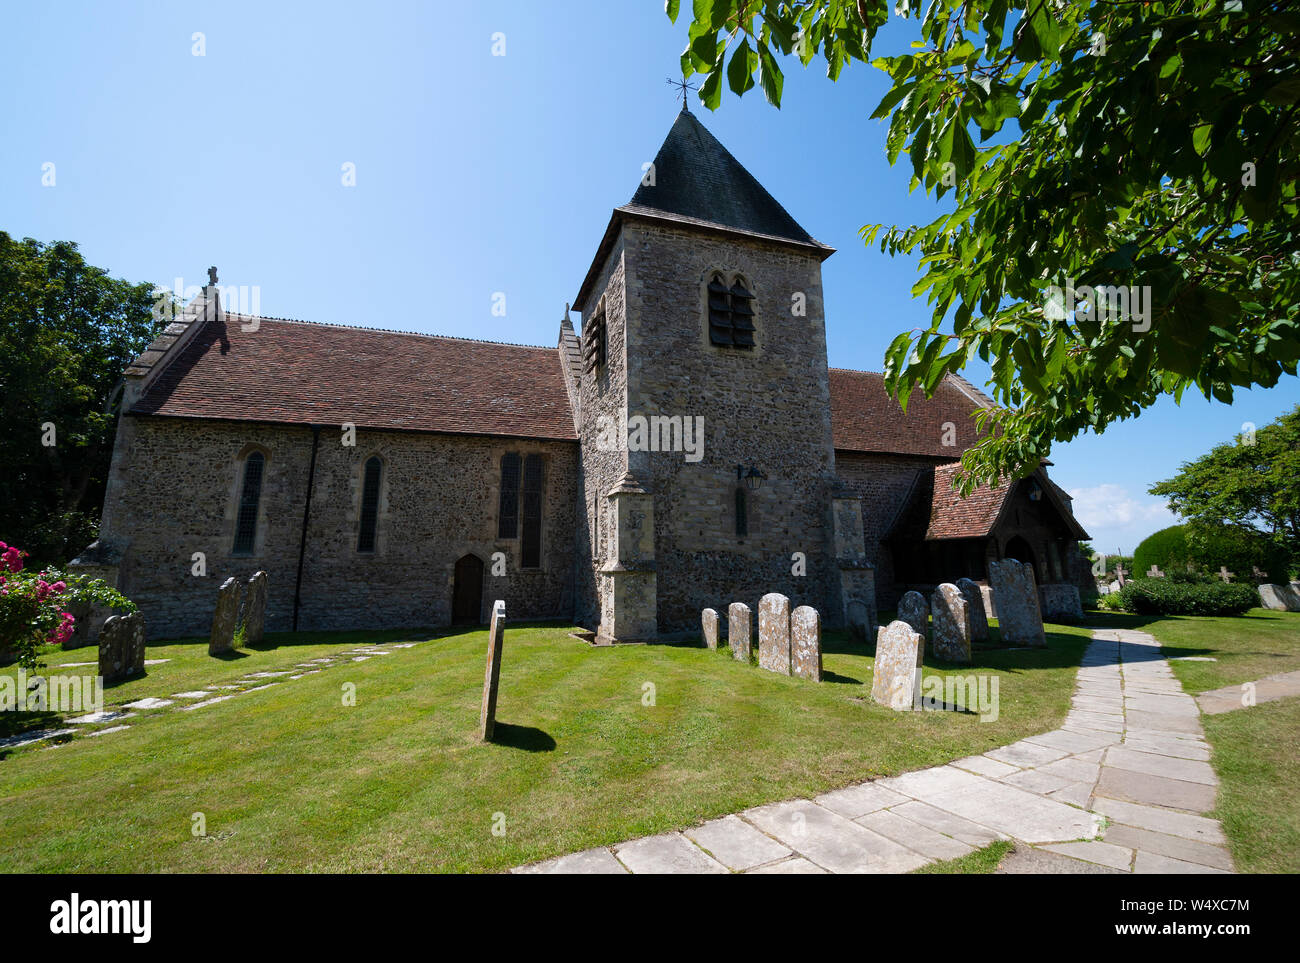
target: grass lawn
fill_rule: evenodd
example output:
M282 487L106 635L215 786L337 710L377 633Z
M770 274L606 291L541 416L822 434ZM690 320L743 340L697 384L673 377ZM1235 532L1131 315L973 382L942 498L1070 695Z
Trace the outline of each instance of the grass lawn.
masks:
M1162 645L1162 651L1171 661L1171 666L1187 692L1193 694L1300 669L1300 613L1282 612L1256 608L1239 617L1175 616L1142 616L1097 612L1088 612L1085 621L1095 627L1135 628L1150 632ZM1215 662L1178 661L1179 656L1202 656L1214 658Z
M966 673L991 673L999 679L1000 715L995 723L966 712L894 713L870 701L871 650L828 632L822 685L775 675L699 647L665 645L594 648L570 637L568 626L515 624L507 628L495 744L480 745L476 736L487 632L462 632L247 694L191 712L169 709L138 713L125 731L14 750L0 760L0 871L488 871L694 823L765 802L820 792L981 752L1057 726L1066 712L1086 631L1051 625L1047 650L979 649ZM202 642L151 645L147 657L171 660L109 691L110 704L170 694L259 671L275 671L364 642L425 637L425 633L305 634L278 637L234 660L210 659ZM192 814L205 816L207 837L192 836ZM356 707L342 705L342 686L356 684ZM85 661L76 651L47 662Z
M1207 737L1213 748L1212 763L1221 783L1214 817L1219 818L1228 837L1233 857L1239 871L1269 873L1300 873L1300 698L1289 698L1227 713L1202 716Z
M998 840L981 849L977 849L963 856L950 860L931 863L912 871L915 874L991 874L995 872L1003 859L1014 849L1014 844L1006 840Z

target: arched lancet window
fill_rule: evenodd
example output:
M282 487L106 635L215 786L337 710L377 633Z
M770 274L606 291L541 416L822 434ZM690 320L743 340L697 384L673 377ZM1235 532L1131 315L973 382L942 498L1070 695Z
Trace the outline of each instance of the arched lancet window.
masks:
M744 487L737 487L735 491L735 517L736 535L742 537L747 536L749 529L748 506L748 495Z
M510 539L517 538L520 471L521 460L519 454L514 452L502 455L499 506L498 538Z
M521 548L521 566L525 568L540 568L540 558L542 523L542 456L535 454L529 454L524 461L523 482L523 517Z
M755 347L755 332L753 303L754 295L749 291L743 278L738 275L729 287L720 273L713 276L708 286L708 303L710 342L714 345L747 349Z
M234 554L248 555L253 553L256 540L256 529L265 461L264 454L255 450L246 457L244 463L243 479L237 513L235 537L232 550Z
M376 455L365 462L360 518L358 545L358 552L373 552L375 548L382 466L382 462Z

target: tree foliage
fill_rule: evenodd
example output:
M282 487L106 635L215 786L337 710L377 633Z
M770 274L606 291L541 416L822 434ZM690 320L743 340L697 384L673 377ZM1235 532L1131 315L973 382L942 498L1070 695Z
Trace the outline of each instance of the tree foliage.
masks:
M42 243L29 238L19 241L0 231L0 441L4 470L0 472L0 537L26 546L36 567L64 561L94 539L113 443L123 367L150 343L158 326L153 316L153 285L110 278L106 271L87 264L73 242Z
M1232 442L1219 445L1201 457L1182 465L1178 474L1151 487L1151 494L1168 498L1172 510L1204 529L1225 526L1251 537L1264 532L1285 549L1293 563L1300 558L1300 405L1267 426L1238 435Z
M722 102L722 73L737 96L757 85L776 107L782 95L782 56L808 65L820 53L831 81L854 59L887 72L892 86L871 116L890 118L886 149L890 164L906 157L912 185L948 202L949 211L925 226L864 226L862 237L889 253L917 256L922 276L912 290L932 307L929 326L898 335L885 354L886 383L904 405L915 388L931 394L946 373L959 371L977 357L991 365L994 409L977 414L986 438L963 456L962 488L1024 474L1049 453L1052 444L1139 414L1164 394L1180 399L1188 388L1227 403L1239 387L1272 386L1300 360L1300 247L1296 177L1300 150L1300 15L1282 0L1187 0L1183 3L1103 0L932 0L921 14L911 0L897 0L896 13L918 20L920 37L906 54L872 58L872 43L891 11L889 0L694 0L682 69L706 75L698 95L712 109ZM675 21L680 2L667 0L666 11Z

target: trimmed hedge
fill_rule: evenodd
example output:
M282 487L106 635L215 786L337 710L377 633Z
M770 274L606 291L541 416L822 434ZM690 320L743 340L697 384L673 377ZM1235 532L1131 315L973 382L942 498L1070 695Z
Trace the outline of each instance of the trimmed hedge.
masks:
M1134 553L1132 571L1142 576L1153 563L1167 573L1185 570L1189 561L1203 571L1213 573L1223 566L1234 572L1237 580L1254 582L1253 569L1256 565L1268 574L1268 581L1287 582L1289 573L1289 561L1286 551L1262 532L1255 534L1224 526L1210 527L1194 527L1184 524L1169 527L1155 532L1140 543Z
M1128 613L1150 615L1190 615L1223 616L1240 615L1261 604L1258 591L1253 585L1241 583L1207 582L1192 582L1162 578L1143 578L1128 581L1121 591L1105 597L1109 600L1118 597L1118 606Z

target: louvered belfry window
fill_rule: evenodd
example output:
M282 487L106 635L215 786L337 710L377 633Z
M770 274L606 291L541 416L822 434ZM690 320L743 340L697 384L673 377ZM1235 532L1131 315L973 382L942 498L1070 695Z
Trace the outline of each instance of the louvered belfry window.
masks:
M372 457L365 463L358 545L358 551L367 553L375 551L377 522L382 464L378 457Z
M264 456L259 452L254 451L245 460L243 482L237 514L233 553L240 555L249 555L253 553L255 545L256 527L264 469Z
M710 341L714 345L747 349L755 347L755 332L753 302L754 296L746 287L742 278L738 277L729 288L721 274L715 274L708 286L708 302Z
M607 341L605 308L603 301L584 327L582 346L583 369L587 372L594 372L606 363L606 345Z
M502 456L499 508L499 517L498 538L511 539L517 537L520 473L520 457L518 453L508 453Z
M531 454L524 460L523 483L523 519L521 549L521 565L525 568L540 568L541 531L542 527L542 459L541 455Z

